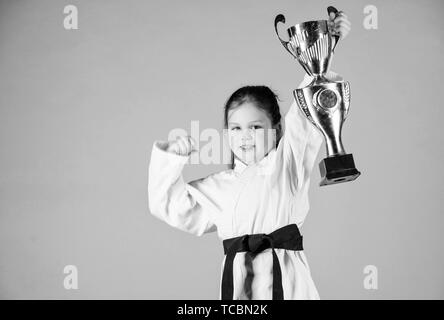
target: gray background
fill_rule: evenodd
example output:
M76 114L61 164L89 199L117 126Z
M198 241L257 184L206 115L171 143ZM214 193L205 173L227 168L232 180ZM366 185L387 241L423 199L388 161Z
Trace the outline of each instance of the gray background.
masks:
M337 48L333 69L351 83L351 111L343 130L343 141L347 151L352 153L362 176L354 182L319 188L320 175L316 164L312 178L310 212L302 229L305 249L315 282L323 299L444 299L444 268L442 196L443 171L442 104L443 1L438 1L201 1L0 1L0 138L0 297L8 299L93 299L106 298L165 299L217 299L223 249L215 233L198 238L172 228L149 214L147 199L147 170L153 140L165 139L174 127L189 130L191 121L199 120L201 129L222 127L224 102L235 89L246 84L268 84L280 94L282 115L292 102L292 91L303 78L303 70L282 47L274 34L273 21L276 14L285 13L288 25L326 17L326 7L333 4L347 13L352 23L352 32ZM226 165L187 165L184 173L187 181L224 169ZM70 31L63 28L63 7L70 3L79 9L79 29ZM63 268L71 264L77 266L79 273L79 290L65 290ZM378 8L378 30L367 30L363 27L364 7L370 3ZM378 269L378 290L366 290L363 285L365 265L375 265ZM323 145L317 162L326 155Z

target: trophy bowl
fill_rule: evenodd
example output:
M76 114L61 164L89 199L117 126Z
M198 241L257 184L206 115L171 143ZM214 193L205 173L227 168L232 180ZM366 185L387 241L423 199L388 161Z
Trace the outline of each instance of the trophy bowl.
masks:
M279 14L275 19L275 29L279 39L283 45L292 56L297 59L306 72L315 78L313 84L317 83L328 82L323 75L328 72L330 67L335 45L336 45L338 38L329 28L327 20L322 20L308 21L289 27L287 30L289 41L286 41L280 38L277 28L277 23L285 23L285 17Z

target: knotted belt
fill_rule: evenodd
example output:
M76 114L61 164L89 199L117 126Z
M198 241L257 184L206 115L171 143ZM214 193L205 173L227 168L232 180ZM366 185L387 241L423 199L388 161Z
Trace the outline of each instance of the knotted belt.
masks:
M224 252L226 256L223 273L221 295L222 300L233 300L233 264L235 256L239 252L250 252L256 254L270 248L272 249L273 259L273 287L272 300L283 300L282 274L278 258L274 249L278 248L297 251L303 250L302 241L302 237L296 224L291 224L284 227L280 228L269 234L259 234L245 235L233 238L223 240Z

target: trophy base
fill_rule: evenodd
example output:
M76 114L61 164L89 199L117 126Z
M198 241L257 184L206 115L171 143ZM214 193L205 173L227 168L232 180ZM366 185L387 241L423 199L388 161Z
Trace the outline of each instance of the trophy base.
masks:
M355 180L361 173L356 169L353 158L353 154L345 154L324 158L319 164L322 181L321 179L320 186L335 184Z

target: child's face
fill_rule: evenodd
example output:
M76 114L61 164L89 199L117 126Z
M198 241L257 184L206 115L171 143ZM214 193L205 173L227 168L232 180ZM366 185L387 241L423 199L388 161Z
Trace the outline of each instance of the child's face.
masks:
M246 102L241 105L229 111L228 116L228 138L230 147L234 154L243 161L247 165L260 161L268 152L274 148L276 140L275 131L272 127L271 121L265 112L257 107L254 103Z

